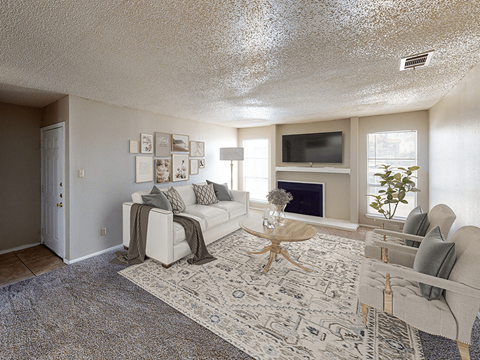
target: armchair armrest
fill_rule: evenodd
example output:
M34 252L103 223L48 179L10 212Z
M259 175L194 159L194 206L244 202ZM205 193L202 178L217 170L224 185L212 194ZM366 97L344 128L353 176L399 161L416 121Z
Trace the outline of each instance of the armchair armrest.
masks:
M375 270L406 279L438 287L464 295L480 299L480 290L469 286L462 283L425 274L417 272L413 270L399 265L387 264L377 261L372 261L372 265Z
M414 241L421 242L424 238L425 237L414 235L389 230L381 229L374 229L374 233L382 235L392 236L394 237L401 238Z
M400 226L402 229L405 223L404 221L398 220L390 219L374 218L374 222L378 222L387 224Z
M418 248L413 247L384 241L378 240L374 240L374 245L375 245L382 248L386 248L390 250L394 250L401 251L405 253L415 254L418 252Z

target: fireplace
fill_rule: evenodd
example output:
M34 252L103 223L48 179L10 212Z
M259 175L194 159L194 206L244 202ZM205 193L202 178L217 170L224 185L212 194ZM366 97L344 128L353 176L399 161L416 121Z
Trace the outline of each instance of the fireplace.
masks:
M285 211L295 213L323 217L324 215L324 204L325 200L324 191L324 183L295 182L293 181L278 181L278 189L284 189L292 194L293 200L286 206Z

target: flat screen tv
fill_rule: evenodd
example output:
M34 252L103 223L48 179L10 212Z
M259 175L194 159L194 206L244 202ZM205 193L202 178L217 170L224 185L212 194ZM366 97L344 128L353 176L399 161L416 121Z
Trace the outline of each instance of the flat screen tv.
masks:
M289 135L282 135L282 162L311 163L343 163L343 135L341 131L336 132L316 133Z

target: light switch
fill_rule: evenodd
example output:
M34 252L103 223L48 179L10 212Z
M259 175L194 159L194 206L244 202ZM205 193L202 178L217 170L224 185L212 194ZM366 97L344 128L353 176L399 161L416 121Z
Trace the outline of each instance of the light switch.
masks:
M82 170L78 170L78 177L80 178L84 178L84 169L80 169Z

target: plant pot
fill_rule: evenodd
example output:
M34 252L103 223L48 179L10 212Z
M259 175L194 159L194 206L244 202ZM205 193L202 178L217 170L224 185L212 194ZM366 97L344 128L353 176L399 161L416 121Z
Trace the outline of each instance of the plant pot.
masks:
M275 219L275 225L278 226L282 226L284 225L286 220L286 216L284 210L286 206L287 205L279 205L271 204L271 205L273 212L271 216Z

